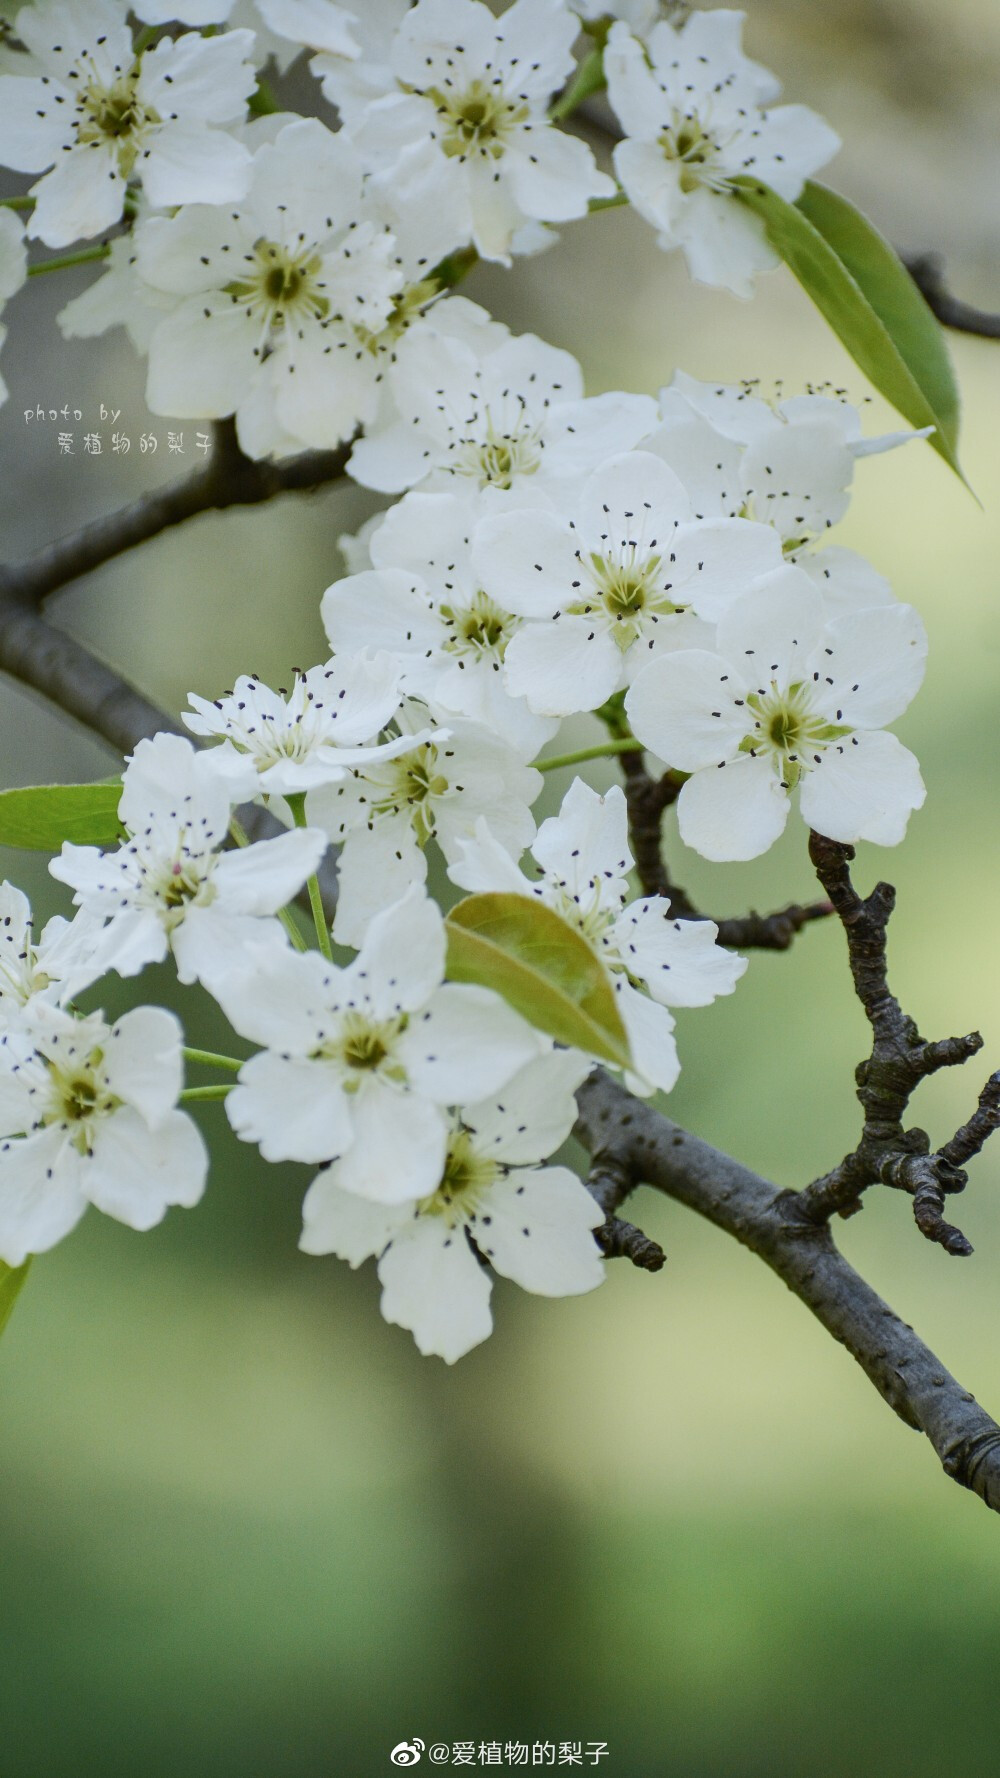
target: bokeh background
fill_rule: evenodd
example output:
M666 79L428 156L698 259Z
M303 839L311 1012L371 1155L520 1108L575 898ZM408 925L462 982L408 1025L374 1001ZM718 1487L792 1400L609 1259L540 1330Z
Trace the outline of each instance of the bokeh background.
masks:
M634 1212L670 1253L659 1277L615 1265L596 1296L551 1304L496 1286L496 1336L453 1369L419 1358L407 1334L380 1321L374 1275L296 1253L304 1169L266 1167L205 1107L216 1163L205 1204L141 1238L96 1214L35 1269L5 1337L0 1362L0 1716L4 1778L170 1778L187 1771L228 1778L382 1773L397 1740L606 1740L613 1773L688 1778L841 1778L848 1772L903 1778L992 1767L997 1738L1000 1530L978 1501L945 1482L928 1447L895 1420L855 1367L757 1261L679 1208L643 1192ZM990 1066L1000 1059L996 902L1000 346L953 338L966 409L964 459L981 508L923 445L862 464L841 540L863 550L924 613L932 643L926 691L898 728L922 759L930 795L898 855L861 848L859 881L890 873L901 894L891 943L895 987L932 1036L980 1025ZM989 0L754 0L747 47L838 126L847 142L831 176L903 250L939 249L961 294L1000 307L996 94L1000 70L1000 13ZM56 617L173 710L191 688L212 695L248 668L272 678L321 656L318 593L340 570L335 538L373 508L350 489L196 521L60 596ZM556 249L516 271L478 273L467 288L516 329L531 328L582 357L591 388L657 389L677 363L703 378L834 381L862 397L864 384L786 273L764 280L752 305L697 288L626 211L567 228ZM672 1114L784 1184L798 1184L830 1165L854 1139L853 1067L865 1044L838 930L809 929L790 957L757 956L734 999L679 1019L684 1069ZM0 417L4 555L15 558L183 469L143 405L141 368L121 338L66 346L52 319L86 272L37 280L11 305L4 371L13 392ZM980 1161L959 1215L977 1250L961 1262L920 1241L904 1200L884 1193L837 1233L849 1255L986 1405L1000 1406L1000 1151ZM13 684L3 683L0 740L5 783L104 776L114 766L105 748ZM679 877L720 913L811 894L802 827L793 820L785 841L758 864L713 870L672 844ZM58 457L53 425L23 421L27 406L80 406L95 431L102 400L134 440L129 457ZM941 1136L970 1112L984 1072L975 1066L926 1087L917 1115ZM0 863L48 912L65 905L39 857L7 853ZM176 997L194 1043L225 1043L208 1003L189 990ZM137 450L144 429L161 437L155 457ZM869 430L890 419L874 402Z

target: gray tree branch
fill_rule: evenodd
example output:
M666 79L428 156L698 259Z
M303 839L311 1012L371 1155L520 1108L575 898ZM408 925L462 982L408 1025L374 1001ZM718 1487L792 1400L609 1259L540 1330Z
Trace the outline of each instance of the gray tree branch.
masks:
M577 1136L593 1156L595 1168L634 1186L644 1182L703 1216L759 1256L860 1365L881 1396L907 1425L926 1434L949 1477L975 1493L993 1510L1000 1512L1000 1427L942 1365L933 1352L872 1289L836 1248L828 1223L817 1224L804 1210L801 1193L783 1190L688 1133L598 1069L579 1090Z
M24 563L0 565L0 607L11 599L23 606L37 605L57 591L167 530L207 511L262 503L283 492L310 491L344 478L351 442L331 451L307 452L277 463L259 462L245 456L237 443L234 423L228 420L215 424L213 450L204 467L166 488L142 496L131 505L96 520L65 539L58 540Z

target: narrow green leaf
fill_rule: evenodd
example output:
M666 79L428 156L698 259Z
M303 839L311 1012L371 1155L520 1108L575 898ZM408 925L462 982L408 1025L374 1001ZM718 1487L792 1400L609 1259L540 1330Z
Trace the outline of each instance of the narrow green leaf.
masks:
M121 779L117 778L108 782L77 785L43 785L0 792L0 845L57 853L65 841L103 846L116 845L123 835L116 813L122 792Z
M747 178L734 182L735 195L764 220L767 237L869 380L915 428L935 426L928 441L964 481L957 456L958 394L943 332L902 263L869 222L842 197L817 184L808 182L797 204L789 204L761 182Z
M533 1025L563 1043L619 1065L631 1065L628 1041L608 974L584 938L548 906L516 893L475 894L460 902L447 917L447 974L451 980L478 984L493 989Z
M0 1260L0 1335L4 1331L12 1313L18 1297L27 1277L32 1261L32 1255L20 1266L13 1269Z

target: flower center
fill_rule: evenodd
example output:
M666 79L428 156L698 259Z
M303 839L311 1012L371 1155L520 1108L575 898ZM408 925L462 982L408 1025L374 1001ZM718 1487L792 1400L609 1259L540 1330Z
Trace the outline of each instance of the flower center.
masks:
M48 1102L41 1121L45 1126L62 1125L67 1127L71 1143L83 1155L92 1148L95 1123L122 1103L110 1090L101 1068L103 1053L98 1047L85 1060L75 1059L68 1068L48 1060Z
M476 659L492 656L495 667L502 663L509 640L521 623L519 618L503 610L480 588L465 607L442 605L439 610L451 633L443 646L447 651L458 656Z
M312 246L297 252L263 237L257 241L248 257L249 269L238 279L225 286L225 292L235 302L244 304L252 316L278 332L291 320L326 320L331 307L322 287L322 259Z
M408 1023L408 1017L404 1013L393 1019L380 1021L372 1019L364 1010L350 1009L341 1016L339 1030L317 1052L318 1056L336 1060L348 1073L341 1085L349 1094L359 1091L366 1075L379 1073L386 1079L405 1085L406 1075L401 1063L393 1061L394 1046Z
M527 120L530 111L526 104L511 101L502 92L476 78L461 94L447 94L435 89L428 90L427 96L434 102L445 126L439 145L448 157L463 159L475 155L498 160L504 153L507 139L517 126Z
M138 96L139 68L137 64L131 71L120 76L110 88L93 79L80 94L80 113L77 123L77 144L84 145L102 142L116 147L119 173L127 179L131 173L143 138L149 127L161 121L158 113L142 103Z
M424 846L433 834L435 823L434 803L449 794L450 788L449 779L437 769L437 749L432 743L425 743L409 754L385 763L378 777L383 792L373 804L374 814L392 814L409 808L411 821L420 845Z
M455 1227L474 1215L485 1193L503 1171L500 1164L476 1151L471 1131L459 1127L450 1133L442 1178L436 1190L419 1204L419 1213L443 1217L449 1227Z
M670 161L680 163L679 185L682 192L689 193L705 183L717 190L726 188L726 180L713 166L717 158L719 145L704 129L701 121L696 117L676 115L672 123L664 129L658 140L665 158Z
M586 564L593 587L590 597L568 604L565 609L568 615L593 615L596 603L610 622L612 636L623 653L663 617L674 615L682 608L669 598L670 584L661 581L662 559L658 554L645 556L633 545L626 545L612 558L593 553Z
M754 730L740 742L740 751L754 755L769 754L784 789L793 790L803 774L817 765L826 747L850 732L849 726L830 723L812 710L808 682L796 682L781 691L773 681L768 692L749 692L745 702L753 718Z
M526 420L522 430L504 431L497 429L491 417L487 416L486 436L482 439L462 441L453 466L456 472L477 479L480 486L492 485L506 489L511 488L517 478L535 473L541 463L541 446L538 428L530 426Z

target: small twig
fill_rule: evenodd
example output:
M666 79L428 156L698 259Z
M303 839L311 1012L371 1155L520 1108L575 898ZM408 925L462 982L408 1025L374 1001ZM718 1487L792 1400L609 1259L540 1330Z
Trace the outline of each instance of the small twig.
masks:
M946 288L943 261L940 255L933 252L906 256L903 262L931 310L942 325L956 331L984 338L1000 339L1000 313L984 311L957 298Z
M814 833L810 836L810 853L819 878L844 929L855 990L872 1030L871 1052L856 1070L857 1096L864 1114L859 1144L832 1170L799 1193L800 1208L817 1223L835 1214L850 1215L860 1208L862 1191L879 1183L911 1194L915 1221L922 1234L954 1256L968 1256L973 1250L963 1232L943 1217L944 1198L961 1191L968 1180L961 1163L977 1153L991 1132L1000 1125L1000 1075L994 1075L981 1094L977 1112L939 1151L931 1152L931 1141L923 1129L903 1127L910 1100L921 1081L944 1067L961 1066L983 1047L977 1032L930 1042L923 1039L913 1019L903 1012L888 983L887 928L896 901L893 886L880 881L865 899L856 891L849 872L855 850Z
M663 1268L667 1257L661 1246L636 1226L618 1217L616 1213L618 1207L635 1186L630 1173L611 1157L595 1154L587 1182L588 1189L605 1215L605 1224L594 1232L597 1244L606 1258L626 1257L637 1268L655 1272Z

